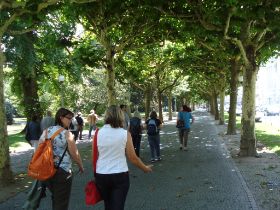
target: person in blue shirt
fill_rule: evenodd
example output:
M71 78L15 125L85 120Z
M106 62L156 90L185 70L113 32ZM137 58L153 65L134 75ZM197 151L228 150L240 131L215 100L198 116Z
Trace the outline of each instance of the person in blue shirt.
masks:
M177 122L180 120L184 120L184 127L178 129L179 131L180 146L180 150L184 149L186 151L187 149L188 135L190 131L190 124L194 122L194 118L191 113L191 109L186 105L182 105L182 108L180 112L178 113Z

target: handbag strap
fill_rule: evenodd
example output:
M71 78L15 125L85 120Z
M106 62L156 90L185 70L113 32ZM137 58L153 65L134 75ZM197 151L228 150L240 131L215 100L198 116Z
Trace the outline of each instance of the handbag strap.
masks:
M98 154L97 140L97 136L99 129L97 128L95 132L95 133L92 145L93 157L93 167L94 177L96 173L96 165Z

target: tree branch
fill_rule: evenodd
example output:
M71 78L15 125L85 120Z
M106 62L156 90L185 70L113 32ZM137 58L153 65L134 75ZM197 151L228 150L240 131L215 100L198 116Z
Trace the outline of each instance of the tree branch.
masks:
M87 3L96 2L100 0L70 0L70 3L75 3L80 4Z
M201 41L199 41L199 45L200 44L206 48L211 51L215 51L216 50L212 48L212 47Z
M243 45L242 41L236 38L228 36L228 32L230 24L231 18L233 15L236 9L235 8L231 8L228 14L228 18L227 16L224 32L224 39L227 40L228 40L236 44L239 48L242 56L244 60L245 65L249 65L249 60L248 60L246 52Z
M19 35L27 33L35 30L35 28L30 28L28 29L27 29L19 31L8 30L7 33L9 33L11 35Z

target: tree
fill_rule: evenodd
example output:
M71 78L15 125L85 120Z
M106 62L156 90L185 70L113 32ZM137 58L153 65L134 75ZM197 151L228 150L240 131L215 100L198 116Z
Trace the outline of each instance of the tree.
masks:
M4 185L9 183L13 178L12 173L10 169L9 156L9 148L7 140L7 129L6 124L4 103L3 80L4 76L3 73L3 66L5 62L5 57L3 53L4 49L3 45L3 40L4 36L9 36L9 33L23 33L30 30L29 25L22 31L10 31L12 25L16 23L17 20L24 17L29 14L37 14L47 7L53 5L57 4L59 1L52 0L46 1L42 3L35 3L32 1L24 1L26 2L13 0L11 1L1 1L0 6L1 15L0 16L0 185Z
M75 11L80 23L82 23L85 28L85 30L95 35L98 42L105 49L105 57L103 60L103 65L107 71L107 79L108 101L109 105L116 104L115 75L115 68L117 60L121 57L125 50L134 49L150 41L149 36L155 29L157 22L153 20L159 15L155 11L151 12L152 8L143 6L135 1L123 1L120 5L120 1L98 1L73 8L73 11ZM148 15L150 18L146 18Z

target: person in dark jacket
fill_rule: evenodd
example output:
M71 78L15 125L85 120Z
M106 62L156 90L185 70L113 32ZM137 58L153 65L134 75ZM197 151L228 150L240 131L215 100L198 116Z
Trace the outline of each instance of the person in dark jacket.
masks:
M130 131L132 137L133 145L135 149L136 154L139 158L140 152L140 146L142 134L143 126L141 120L141 116L139 112L135 110L134 115L130 120L130 124L129 122L128 130Z
M80 112L79 111L76 117L76 119L78 126L78 136L81 141L82 138L82 134L84 125L84 121L81 115L83 114Z
M38 146L38 142L41 134L40 123L38 120L38 117L35 115L34 114L31 121L27 123L26 132L26 139L34 148L34 150L36 150Z

